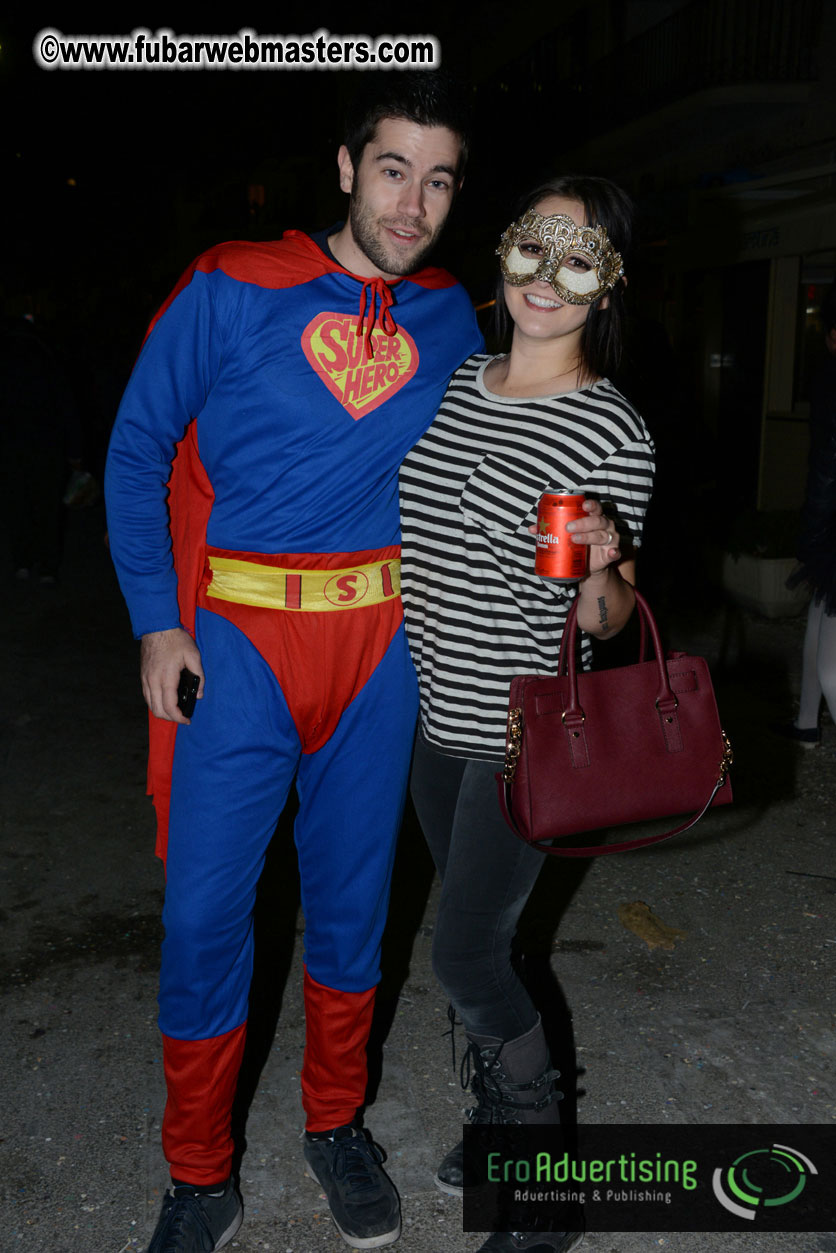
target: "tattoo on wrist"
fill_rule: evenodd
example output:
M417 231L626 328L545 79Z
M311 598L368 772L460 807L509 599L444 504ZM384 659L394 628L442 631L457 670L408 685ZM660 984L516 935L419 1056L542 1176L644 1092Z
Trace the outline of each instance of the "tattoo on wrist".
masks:
M605 595L598 598L599 616L599 620L602 629L602 633L606 633L609 629L608 616L608 612Z

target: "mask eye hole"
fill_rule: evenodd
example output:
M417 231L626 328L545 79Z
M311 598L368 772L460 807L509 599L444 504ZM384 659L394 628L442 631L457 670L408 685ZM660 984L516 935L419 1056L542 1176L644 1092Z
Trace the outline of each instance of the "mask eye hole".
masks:
M542 263L540 254L536 250L533 254L519 244L514 244L509 250L502 263L503 271L508 281L515 282L530 281L530 277L536 273ZM534 243L534 248L539 248L535 241L528 241Z
M572 254L566 258L562 265L578 273L588 273L592 268L590 262L582 256L577 254Z
M543 256L543 248L540 243L532 239L525 239L517 245L519 250L524 256L534 258L539 258Z

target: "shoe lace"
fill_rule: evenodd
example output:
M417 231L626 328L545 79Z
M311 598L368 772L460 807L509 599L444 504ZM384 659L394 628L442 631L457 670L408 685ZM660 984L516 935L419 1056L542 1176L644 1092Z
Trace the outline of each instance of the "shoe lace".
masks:
M379 1181L373 1168L382 1164L384 1160L383 1152L378 1146L360 1134L353 1137L334 1141L336 1148L334 1163L334 1176L346 1181L348 1192L353 1194L379 1190Z
M165 1239L160 1253L180 1253L187 1248L186 1241L190 1233L189 1226L196 1225L200 1232L202 1245L207 1250L212 1250L215 1242L206 1220L205 1215L196 1195L189 1193L172 1196L165 1230Z

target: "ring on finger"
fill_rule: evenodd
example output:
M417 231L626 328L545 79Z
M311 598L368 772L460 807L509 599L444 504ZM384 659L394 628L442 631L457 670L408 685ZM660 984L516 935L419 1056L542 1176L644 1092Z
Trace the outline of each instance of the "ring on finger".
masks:
M610 529L607 533L607 537L606 541L607 547L613 543L613 533Z

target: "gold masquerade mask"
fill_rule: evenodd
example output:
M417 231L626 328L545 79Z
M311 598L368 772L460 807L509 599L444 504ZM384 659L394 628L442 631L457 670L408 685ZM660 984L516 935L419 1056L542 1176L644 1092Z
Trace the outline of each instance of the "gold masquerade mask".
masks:
M613 249L603 226L579 226L567 215L542 216L530 209L525 215L510 225L503 234L497 251L505 280L511 285L523 287L537 278L550 284L560 299L572 305L590 304L609 292L624 275L622 257Z

